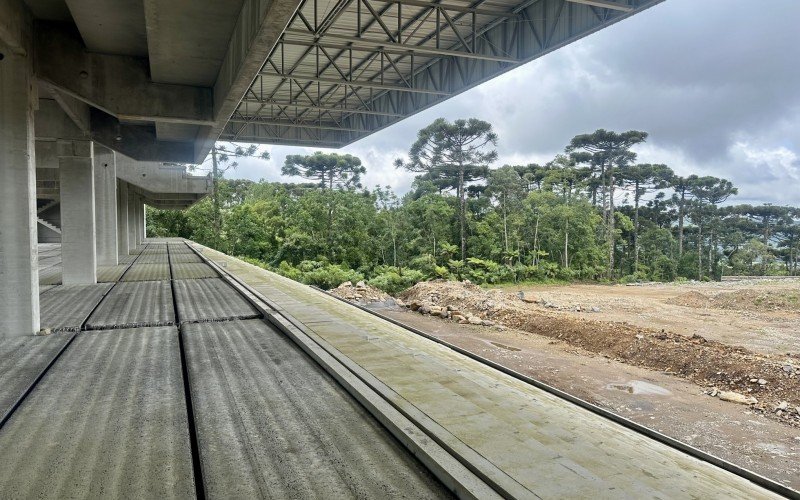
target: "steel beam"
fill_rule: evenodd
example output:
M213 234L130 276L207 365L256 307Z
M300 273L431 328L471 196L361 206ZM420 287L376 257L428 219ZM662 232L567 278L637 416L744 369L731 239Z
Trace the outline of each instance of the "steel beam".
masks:
M633 11L633 7L617 2L609 0L566 0L569 2L587 5L597 7L599 7L617 10L625 12L629 12Z
M375 82L367 80L344 80L333 78L323 77L319 77L312 75L302 75L294 74L290 75L280 74L262 73L262 76L283 78L288 79L293 79L301 81L325 83L327 84L383 90L392 90L402 92L406 92L446 96L450 95L450 93L432 89L413 87Z
M402 114L356 108L349 109L341 107L308 105L299 103L295 103L274 101L266 101L251 99L244 99L242 103L262 104L268 106L288 107L306 110L315 111L336 112L346 114L357 114L392 117L398 118L406 116Z
M413 53L436 56L455 57L509 63L518 63L514 58L439 48L395 42L390 42L365 38L334 34L326 34L322 42L311 40L298 40L284 39L284 43L289 45L316 46L337 50L372 51L377 50L387 53L406 55ZM334 45L324 42L325 38L349 43L351 45ZM308 32L290 29L286 32L291 35L308 35Z

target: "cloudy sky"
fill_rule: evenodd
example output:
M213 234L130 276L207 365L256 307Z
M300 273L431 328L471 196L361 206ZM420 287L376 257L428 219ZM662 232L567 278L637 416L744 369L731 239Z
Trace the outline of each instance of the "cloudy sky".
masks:
M548 161L563 149L572 136L602 128L617 130L639 129L651 133L648 142L637 149L640 161L665 163L681 174L694 173L726 177L739 187L738 203L800 204L800 33L796 24L800 17L800 0L773 0L755 3L750 0L666 0L665 2L508 73L340 150L361 157L368 170L364 186L391 185L399 194L408 191L413 175L394 169L392 161L406 152L420 129L439 117L450 119L476 117L491 122L500 136L498 165ZM280 169L286 154L306 154L319 149L272 146L270 162L244 162L227 177L281 180Z

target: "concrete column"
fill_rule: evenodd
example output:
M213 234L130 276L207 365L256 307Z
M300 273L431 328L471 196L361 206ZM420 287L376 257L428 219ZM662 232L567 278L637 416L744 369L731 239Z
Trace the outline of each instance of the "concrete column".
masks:
M34 142L33 117L34 83L32 77L31 60L26 56L7 49L0 42L0 53L4 54L0 62L0 339L13 336L31 335L39 330L39 297Z
M117 194L115 152L100 145L94 144L94 151L95 212L96 218L97 242L97 265L118 265L117 207Z
M92 143L88 141L58 141L60 179L62 240L61 248L63 269L62 280L64 285L96 283L96 243L94 181Z
M136 211L136 194L128 187L128 206L127 210L128 226L128 247L129 253L137 248L136 231L136 219L135 215Z
M118 189L117 195L118 209L117 213L118 217L118 246L119 256L127 256L129 251L129 244L128 240L129 236L128 222L128 186L126 182L117 179Z
M147 218L146 205L143 204L142 208L143 226L143 239L147 239Z

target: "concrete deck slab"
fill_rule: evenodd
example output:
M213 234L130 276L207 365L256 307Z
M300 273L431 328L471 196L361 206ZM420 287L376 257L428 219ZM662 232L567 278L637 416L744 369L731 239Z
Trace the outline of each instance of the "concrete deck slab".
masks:
M98 266L97 271L97 281L100 283L112 283L118 281L130 264L121 264L117 265Z
M201 258L193 253L174 253L170 249L170 260L173 264L178 263L199 263L203 262Z
M119 263L122 264L130 264L134 262L138 255L124 255L119 257Z
M69 333L61 333L47 336L19 336L0 339L0 420L4 419L6 414L63 347L73 336Z
M0 464L0 490L5 498L194 498L195 492L177 332L174 327L80 333L0 431L0 449L4 451Z
M190 249L188 245L184 243L171 243L168 245L169 253L172 254L194 254L194 252Z
M156 254L143 254L136 260L136 264L151 264L156 263L161 264L168 263L168 255L165 253L160 253Z
M206 279L178 280L173 281L180 322L192 322L219 321L230 319L245 319L259 317L260 313L237 292L222 280L218 278L210 278Z
M532 497L551 498L579 497L626 498L773 498L773 494L749 481L662 444L415 334L296 282L205 247L204 255L223 263L226 269L272 300L288 314L305 324L306 328L373 375L399 398L433 419L447 432L528 489Z
M141 252L142 255L150 255L167 254L167 244L148 244Z
M41 294L56 287L58 285L41 285L40 283L39 290L40 294Z
M41 320L41 328L50 328L53 332L64 331L79 331L82 325L97 305L108 292L113 285L109 283L104 284L82 285L61 285L41 296L40 302Z
M122 328L144 326L158 326L175 324L175 317L170 285L169 281L143 281L141 282L119 282L97 308L87 322L87 328L93 329Z
M260 320L191 324L184 326L186 352L204 480L209 497L264 498L439 498L448 495L439 483L415 460L361 407L287 338Z
M172 274L172 278L176 280L191 279L215 278L220 277L215 270L205 263L190 263L172 262L171 266Z
M61 284L62 280L62 269L60 265L55 265L39 270L39 285L56 285Z
M130 268L120 280L124 282L141 281L157 281L170 279L169 267L167 263L145 263L141 264L137 261Z

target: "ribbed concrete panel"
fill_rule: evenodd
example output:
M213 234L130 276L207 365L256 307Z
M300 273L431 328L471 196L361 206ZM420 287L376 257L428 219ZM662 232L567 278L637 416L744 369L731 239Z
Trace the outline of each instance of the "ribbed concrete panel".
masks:
M129 266L129 264L121 264L113 266L98 266L97 271L97 281L102 283L113 282L118 281L125 271Z
M170 254L193 254L194 252L190 249L188 245L184 244L169 244L168 248Z
M169 281L153 281L149 282L119 282L106 297L87 322L87 327L91 329L118 328L123 328L143 326L157 326L174 324L175 318L170 285Z
M168 263L168 255L165 253L161 253L157 254L143 254L137 259L136 264L159 263Z
M184 325L184 339L204 480L209 498L441 498L448 494L373 418L287 339L260 320Z
M13 337L3 339L0 343L0 421L6 414L33 382L73 335L68 333L62 333L45 336L35 336Z
M78 336L0 431L0 448L4 457L0 462L0 491L4 498L192 498L195 494L177 331L174 327L85 332Z
M146 255L167 254L167 248L166 244L148 244L141 252L142 255Z
M53 266L39 271L39 281L40 285L56 285L61 283L62 279L62 269L60 265L58 266Z
M119 257L119 263L122 264L130 264L134 262L134 260L139 256L137 255L125 255Z
M176 280L189 279L215 278L220 276L208 264L202 263L180 263L172 262L172 278Z
M173 264L178 263L198 263L203 262L200 257L193 253L173 253L170 250L170 260Z
M109 283L82 285L61 285L45 294L41 295L40 304L41 328L48 328L54 331L79 331L83 323L113 285Z
M39 289L39 293L41 294L56 287L58 285L41 285L40 283Z
M122 278L122 281L156 281L167 280L170 278L169 267L168 263L146 263L140 264L138 261L132 265Z
M229 319L247 319L261 316L257 310L231 287L220 278L211 278L207 279L173 280L180 321L183 322L192 322L219 321Z

